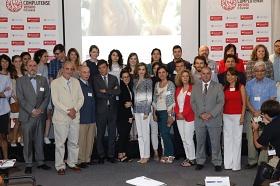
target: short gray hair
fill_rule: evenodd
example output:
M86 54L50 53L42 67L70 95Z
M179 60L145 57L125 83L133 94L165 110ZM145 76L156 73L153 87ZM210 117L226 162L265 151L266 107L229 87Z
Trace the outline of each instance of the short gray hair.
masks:
M253 69L254 69L254 70L260 66L264 66L265 70L266 69L266 65L263 61L259 61L257 62L256 62Z

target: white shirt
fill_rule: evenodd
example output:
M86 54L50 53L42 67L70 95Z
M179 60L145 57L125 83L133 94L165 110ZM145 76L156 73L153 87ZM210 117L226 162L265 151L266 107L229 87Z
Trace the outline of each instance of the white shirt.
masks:
M178 101L179 111L181 114L183 112L185 99L186 94L188 91L183 92L183 88L182 88L177 98Z
M209 89L209 87L211 80L207 82L206 83L202 81L202 91L204 94L205 84L207 84L207 92Z

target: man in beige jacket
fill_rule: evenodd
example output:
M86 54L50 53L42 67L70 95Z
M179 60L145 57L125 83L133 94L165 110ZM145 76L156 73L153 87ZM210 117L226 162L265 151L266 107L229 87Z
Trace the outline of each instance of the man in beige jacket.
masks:
M74 70L74 65L70 62L65 62L63 66L62 72L62 76L54 80L51 84L51 95L54 106L54 112L52 120L54 125L54 132L56 144L55 157L55 166L59 175L64 175L66 167L64 161L65 148L64 143L68 137L67 145L68 151L68 155L67 164L69 168L75 171L80 171L80 169L77 165L79 148L78 145L79 131L79 127L80 115L79 111L82 106L84 101L84 97L78 80L72 77Z

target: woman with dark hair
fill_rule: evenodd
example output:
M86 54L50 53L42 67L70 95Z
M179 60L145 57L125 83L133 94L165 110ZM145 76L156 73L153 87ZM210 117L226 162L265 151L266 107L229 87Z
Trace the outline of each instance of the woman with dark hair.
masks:
M97 59L99 55L99 50L98 46L94 45L91 45L89 49L89 53L90 59L88 59L82 64L86 64L90 69L90 74L89 81L93 86L93 77L98 74L99 74L99 72L97 67L98 59Z
M18 55L16 55L12 57L12 64L14 69L15 69L11 75L12 83L12 95L10 100L10 104L17 103L18 103L18 99L16 93L16 79L25 75L25 69L22 61L20 56ZM11 112L10 114L11 122L15 123L14 124L13 130L11 143L11 147L15 147L17 146L17 142L20 142L21 145L23 145L23 140L22 135L23 134L19 133L20 123L18 119L19 117L19 112Z
M11 62L11 58L5 54L2 54L0 57L0 74L5 75L11 77L14 72L14 68Z
M121 71L124 67L123 63L123 59L122 55L120 51L116 49L113 49L110 53L108 57L109 69L109 73L117 77L119 82L120 82L120 73Z
M129 139L129 136L133 121L133 105L134 99L133 90L132 92L133 87L130 74L128 70L127 69L123 69L120 74L120 79L121 77L120 84L120 88L121 92L119 96L119 101L118 118L117 127L119 135L119 148L118 157L119 161L124 162L128 161L129 159L127 155L127 151Z
M130 75L134 75L134 71L136 66L139 62L138 55L135 53L130 53L127 60L127 66L125 68L129 71Z
M152 67L153 63L158 62L161 64L162 64L161 54L161 50L157 48L154 48L151 53L151 63L147 65L148 71L151 76L153 73Z
M140 154L140 158L141 158L138 162L142 164L144 164L148 162L150 157L150 129L149 125L151 114L152 94L152 81L150 78L149 73L148 75L146 64L142 63L140 63L136 66L135 71L135 78L133 81L134 103L134 113L135 121L137 129L138 137L138 141Z
M246 76L244 72L241 72L237 70L237 64L236 62L238 59L235 55L229 54L225 57L225 62L224 62L226 70L227 69L232 68L236 69L236 71L239 82L243 84L244 86L246 83ZM219 74L218 75L218 79L219 83L222 83L220 84L225 85L226 81L226 77L227 71L224 72Z
M226 71L227 71L228 68L225 66L226 60L227 55L232 55L236 56L236 67L235 67L238 72L242 72L243 73L245 72L244 65L244 61L242 59L238 58L236 47L234 44L229 44L225 47L224 51L224 55L222 60L220 62L219 60L218 67L218 74L223 73Z
M224 88L224 94L225 100L223 112L223 119L224 123L223 127L224 147L224 165L225 169L231 169L236 171L241 169L241 147L243 126L244 122L244 118L246 107L246 93L244 85L238 81L238 73L233 67L229 67L226 73L226 80Z
M8 158L8 145L7 136L9 129L9 117L10 111L9 98L11 97L12 91L12 83L10 77L6 75L4 75L0 73L0 118L0 145L2 149L3 157L3 159L7 160ZM3 58L4 53L0 58L1 60L1 68L3 68L2 64L3 60L5 57Z
M266 46L262 44L257 44L259 45L256 45L252 52L251 56L251 60L247 62L246 69L246 74L247 82L255 77L254 69L254 65L259 61L263 61L265 63L266 67L266 77L271 79L273 80L274 78L273 65L271 61L269 59L269 53Z
M42 76L46 78L48 82L48 69L47 65L48 59L48 54L47 50L43 49L40 49L38 50L34 53L34 58L33 56L34 61L38 64L38 67L37 74Z
M191 106L190 102L190 98L194 81L190 71L186 69L177 74L175 80L176 86L177 86L175 94L175 105L174 109L176 116L177 124L178 128L183 144L185 152L186 158L181 164L181 166L186 167L187 167L191 166L195 164L195 147L193 139L194 133L194 113Z
M154 153L153 157L155 161L159 161L159 155L158 150L159 138L158 125L157 121L154 120L154 117L152 117L150 118L151 132L151 136L152 148L153 146ZM152 66L153 72L153 74L151 76L153 88L152 90L154 93L155 83L159 81L157 75L156 77L157 69L162 65L158 62L154 62ZM152 106L152 113L154 112L153 109L154 109ZM163 145L162 144L162 149L164 149Z
M158 123L160 133L163 140L164 148L164 152L160 162L165 163L173 163L174 157L174 152L173 145L170 134L171 124L168 125L168 118L173 116L173 108L175 104L174 96L175 92L175 86L172 82L167 79L168 75L168 71L166 66L162 64L157 70L157 76L159 80L155 85L154 93L153 98L154 115L155 119Z
M29 52L22 52L20 55L21 58L24 66L25 68L27 63L30 59L31 61L31 56Z

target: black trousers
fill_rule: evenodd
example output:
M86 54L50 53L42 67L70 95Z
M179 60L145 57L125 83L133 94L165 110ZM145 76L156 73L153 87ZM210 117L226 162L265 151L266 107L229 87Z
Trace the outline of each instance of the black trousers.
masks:
M132 124L128 122L128 118L127 120L119 120L117 123L117 127L119 136L118 145L118 152L121 153L126 153L128 145L130 132L131 130Z
M108 158L112 158L115 157L115 151L116 131L116 123L117 115L116 111L111 110L109 106L108 109L108 111L103 113L97 113L97 151L100 159L105 157L105 152L103 142L106 129L107 127L108 135L108 141L107 156Z

